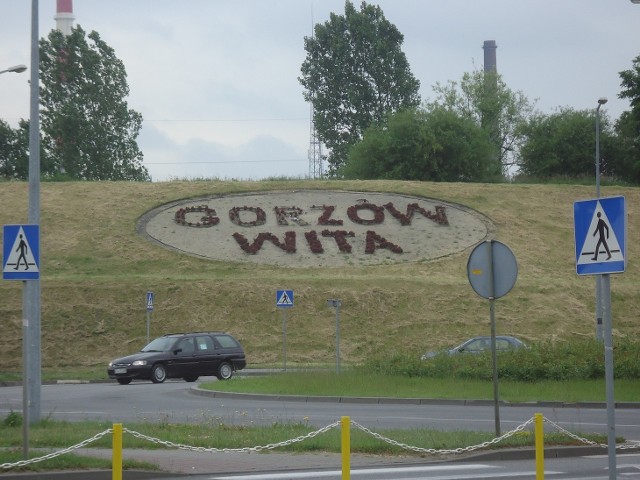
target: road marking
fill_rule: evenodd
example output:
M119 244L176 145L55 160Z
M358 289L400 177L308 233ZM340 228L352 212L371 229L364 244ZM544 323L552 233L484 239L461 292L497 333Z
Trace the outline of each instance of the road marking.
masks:
M515 472L498 471L502 467L480 464L469 464L467 465L431 465L427 466L370 468L351 470L351 477L363 477L370 478L376 475L393 474L394 480L415 480L417 477L397 477L398 474L434 473L440 472L444 475L427 477L431 480L459 480L479 478L478 471L483 470L493 478L508 477L520 477L531 476L533 472ZM329 471L295 472L282 473L221 476L208 477L212 480L281 480L333 478L340 478L342 470L333 470ZM459 474L451 474L455 472L473 471L475 473ZM557 474L561 472L547 471L546 474ZM486 470L494 470L490 472Z

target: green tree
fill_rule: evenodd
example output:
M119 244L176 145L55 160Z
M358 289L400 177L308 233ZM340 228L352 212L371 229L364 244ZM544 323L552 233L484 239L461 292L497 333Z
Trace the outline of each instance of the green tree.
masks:
M319 139L330 149L328 161L331 174L336 174L346 161L349 148L361 139L365 129L374 124L382 124L389 113L419 105L419 82L412 74L406 57L401 48L404 38L397 28L385 18L380 7L362 2L359 12L349 0L346 0L344 15L331 14L329 21L315 26L314 36L304 38L304 47L307 54L301 68L300 82L305 89L304 98L313 104L313 118Z
M68 37L56 30L40 41L41 107L41 121L43 136L43 148L57 173L74 179L93 180L149 180L149 175L142 163L143 156L136 142L142 123L141 114L129 108L125 99L129 93L124 65L116 56L114 50L105 43L95 30L88 35L78 25Z
M0 176L9 179L28 179L28 123L23 120L20 121L19 128L14 130L9 124L0 119Z
M503 174L507 174L509 169L518 165L518 153L522 138L520 134L520 129L534 113L534 106L521 91L514 91L507 87L501 76L493 73L476 70L472 72L464 73L460 82L449 81L445 84L436 83L433 89L437 98L427 104L427 108L446 108L454 111L463 117L471 119L487 131L496 147L496 154L495 161Z
M495 149L487 131L478 126L473 120L461 116L456 112L442 108L427 110L407 110L391 115L385 127L373 125L365 132L363 140L351 149L349 159L343 170L344 178L371 179L388 179L434 181L488 181L500 176L500 170L495 168Z
M620 72L621 84L622 89L618 98L625 98L630 100L631 110L623 112L615 126L615 130L620 142L620 150L617 165L620 177L635 183L640 183L640 55L633 60L633 64L631 69Z
M526 139L520 150L521 159L520 174L542 178L563 177L575 178L595 175L595 114L593 110L577 110L570 108L562 108L557 112L550 115L537 114L521 130ZM609 120L605 113L600 113L600 145L601 161L600 170L602 175L616 176L616 169L614 161L616 157L617 143L612 131Z

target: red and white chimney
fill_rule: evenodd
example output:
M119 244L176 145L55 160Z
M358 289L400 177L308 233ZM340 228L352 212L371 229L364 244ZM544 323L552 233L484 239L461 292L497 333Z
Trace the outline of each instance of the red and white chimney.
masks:
M72 0L56 0L57 4L56 15L54 18L56 21L56 28L66 35L70 35L74 20Z

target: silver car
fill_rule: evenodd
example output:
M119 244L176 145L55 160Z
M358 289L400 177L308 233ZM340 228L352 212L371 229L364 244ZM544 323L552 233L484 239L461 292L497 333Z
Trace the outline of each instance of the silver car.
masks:
M478 337L474 337L455 347L444 351L445 352L451 355L462 353L466 353L477 354L491 349L491 336L480 336ZM496 351L503 351L521 348L526 348L526 344L516 337L510 336L496 336ZM431 351L422 355L421 359L426 360L435 357L438 353L442 353L443 351Z

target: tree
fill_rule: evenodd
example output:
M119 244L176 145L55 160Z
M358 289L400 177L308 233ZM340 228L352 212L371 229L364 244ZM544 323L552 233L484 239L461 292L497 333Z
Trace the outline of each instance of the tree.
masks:
M522 131L526 139L520 150L521 160L520 174L543 178L562 177L576 178L595 175L595 114L593 110L575 110L571 108L562 108L557 112L550 115L539 114L532 118ZM617 174L614 161L617 149L616 140L611 130L606 114L600 113L600 145L601 161L600 170L603 175L613 176Z
M363 140L352 148L348 161L343 170L344 178L371 179L386 179L436 181L488 181L500 176L500 170L495 168L495 149L487 131L478 126L473 120L461 116L454 111L442 108L428 110L408 110L391 115L385 127L373 125L365 132Z
M621 148L619 158L619 168L624 171L623 178L636 183L640 183L640 55L633 60L633 65L631 69L620 72L621 84L622 89L618 97L630 99L631 111L624 111L614 126L619 139Z
M302 76L298 79L305 89L304 98L313 105L313 119L319 138L330 150L328 161L331 173L336 174L345 162L349 148L362 138L364 130L372 124L382 124L389 113L419 105L419 81L413 77L407 59L401 48L404 38L397 28L385 18L380 7L362 2L359 12L349 0L346 0L344 16L332 13L329 21L315 26L313 37L305 37L304 43L307 54L301 68Z
M21 119L19 129L13 130L9 124L0 119L0 176L9 179L28 179L28 123Z
M129 92L124 65L115 55L114 50L105 43L94 30L87 36L79 25L67 36L56 30L40 41L41 107L42 142L45 153L57 173L76 179L93 180L149 180L149 175L142 163L143 155L139 149L136 140L143 122L141 114L129 108L125 99Z
M506 175L510 168L517 166L518 162L518 152L522 138L519 132L520 127L534 114L534 106L521 91L514 92L506 86L500 75L493 73L476 70L464 74L459 84L453 81L443 84L438 83L432 88L437 95L436 100L427 104L427 108L445 108L456 112L463 117L474 120L476 124L485 128L496 146L497 150L495 161L501 169L502 173Z

